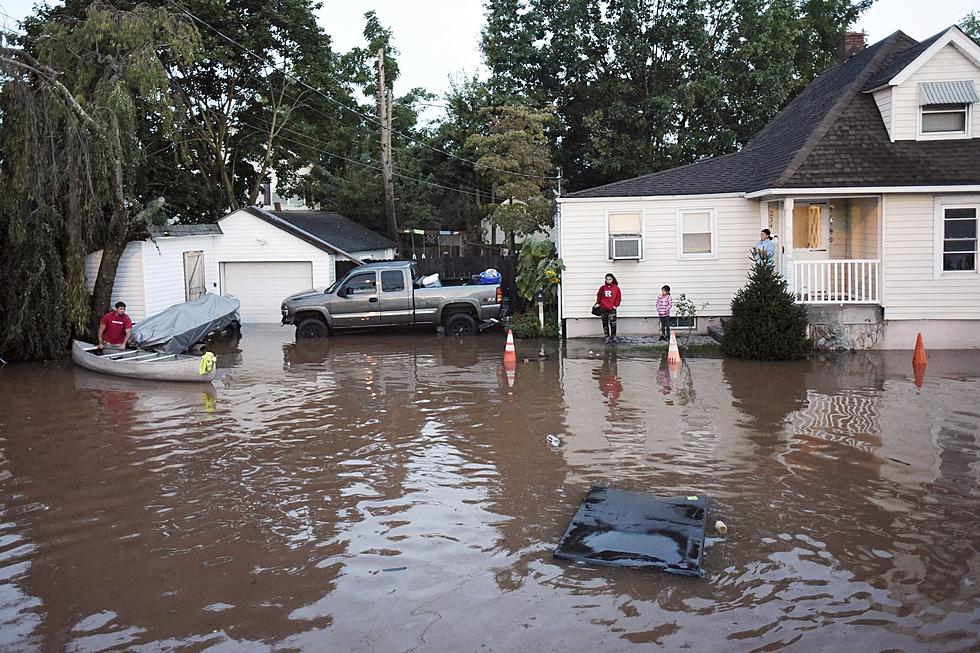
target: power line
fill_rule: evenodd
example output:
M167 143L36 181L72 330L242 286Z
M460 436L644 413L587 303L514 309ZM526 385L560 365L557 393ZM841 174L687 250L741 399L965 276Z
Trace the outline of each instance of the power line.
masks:
M351 108L339 100L330 96L321 90L310 85L283 69L277 67L264 58L195 15L174 0L168 0L172 5L194 21L204 26L257 60L277 70L285 76L342 108L358 116L362 119L381 126L380 122L375 118ZM546 180L556 180L557 177L546 176L510 171L482 165L477 162L459 156L428 144L413 137L393 129L392 133L449 157L486 170L522 177Z
M314 149L317 153L362 166L380 173L383 168L373 164L343 156L321 148L319 139L283 128L297 134L309 140L316 142L316 146L283 136L278 137L282 140L304 147ZM479 198L486 198L484 194L447 186L394 171L393 176L426 185L461 194ZM262 131L264 128L250 123L241 119L238 124Z

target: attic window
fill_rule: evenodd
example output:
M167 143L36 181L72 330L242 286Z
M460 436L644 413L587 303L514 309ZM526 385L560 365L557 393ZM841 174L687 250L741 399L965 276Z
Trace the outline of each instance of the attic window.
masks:
M919 88L920 120L920 134L924 136L946 137L969 136L972 106L980 100L972 80L958 81L920 83Z
M921 107L922 112L921 129L922 134L966 134L969 110L967 104L945 104L943 105L925 105Z

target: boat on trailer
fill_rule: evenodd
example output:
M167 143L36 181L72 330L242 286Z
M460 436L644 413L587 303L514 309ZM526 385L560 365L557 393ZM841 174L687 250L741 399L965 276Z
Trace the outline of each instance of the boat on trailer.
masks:
M101 350L94 344L74 340L72 350L72 359L79 366L97 372L126 377L160 381L209 382L213 380L215 375L214 355L209 353L202 356L163 352L140 349L125 350L107 349Z

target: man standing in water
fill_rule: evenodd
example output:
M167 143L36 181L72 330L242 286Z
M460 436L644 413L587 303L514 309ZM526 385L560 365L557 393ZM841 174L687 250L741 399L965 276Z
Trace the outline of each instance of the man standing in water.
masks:
M107 313L101 318L98 334L98 346L100 350L107 346L124 350L131 335L133 324L130 318L125 312L126 304L120 301L115 304L114 310Z

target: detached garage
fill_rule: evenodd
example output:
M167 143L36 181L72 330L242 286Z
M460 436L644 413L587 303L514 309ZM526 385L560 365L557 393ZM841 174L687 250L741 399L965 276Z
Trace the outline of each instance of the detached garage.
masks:
M283 298L300 290L314 287L312 261L298 261L296 262L223 262L219 264L219 271L223 293L234 296L242 302L242 321L247 322L277 322L280 318L279 307Z
M124 301L132 318L137 321L174 304L196 298L204 292L233 295L241 301L242 322L279 323L281 300L290 294L314 287L326 287L333 283L338 260L390 260L395 254L393 242L336 213L309 211L268 211L259 207L249 207L234 212L211 225L179 225L150 227L148 239L129 243L117 271L112 302ZM96 252L86 258L86 272L91 292L102 252Z

